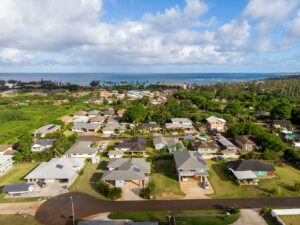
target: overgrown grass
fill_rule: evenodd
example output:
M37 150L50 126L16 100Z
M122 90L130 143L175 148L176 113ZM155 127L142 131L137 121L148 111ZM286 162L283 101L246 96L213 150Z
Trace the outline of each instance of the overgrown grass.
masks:
M213 198L224 198L247 197L265 197L270 195L272 189L279 187L280 191L278 196L281 197L297 196L300 195L292 190L292 185L296 182L300 180L300 171L296 169L291 166L287 165L281 166L283 167L276 166L276 173L277 177L271 178L260 179L258 186L240 186L235 183L228 175L225 164L212 161L208 159L207 163L209 167L209 179L214 189L215 193L209 196Z
M155 187L152 193L155 199L162 197L172 196L172 197L176 196L181 197L185 195L181 190L177 175L172 160L168 160L167 159L163 160L155 160L153 164L153 172L151 175L150 180L155 183Z
M280 217L286 225L299 225L300 223L300 215L289 215L287 216L280 216Z

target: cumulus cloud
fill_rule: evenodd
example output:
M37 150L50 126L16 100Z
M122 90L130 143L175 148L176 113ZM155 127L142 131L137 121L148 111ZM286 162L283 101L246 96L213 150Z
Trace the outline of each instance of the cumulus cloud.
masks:
M4 63L22 63L30 60L32 57L31 55L17 49L13 48L5 48L0 51L0 60Z

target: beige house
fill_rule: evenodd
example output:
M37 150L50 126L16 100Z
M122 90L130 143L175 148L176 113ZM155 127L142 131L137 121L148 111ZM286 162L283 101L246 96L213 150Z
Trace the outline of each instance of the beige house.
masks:
M250 139L252 138L246 135L240 135L242 136L237 136L235 139L235 141L239 148L242 148L240 149L248 151L252 151L256 149L257 149L257 147L254 141Z
M219 118L215 116L212 116L206 119L206 120L208 124L209 129L212 130L221 131L221 132L226 130L226 120L225 120L221 118Z

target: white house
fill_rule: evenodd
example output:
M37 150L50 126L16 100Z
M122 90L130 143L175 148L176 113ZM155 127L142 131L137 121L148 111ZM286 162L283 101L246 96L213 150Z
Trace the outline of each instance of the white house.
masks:
M10 155L0 155L0 176L1 176L5 173L10 169L13 167L13 162L12 157L14 156Z
M31 147L31 151L34 152L40 152L48 150L52 148L53 144L56 140L57 139L40 139L34 143Z
M37 137L35 136L40 135L40 137L45 137L46 134L53 133L60 130L61 128L61 126L60 125L50 124L48 125L46 125L41 127L33 132L34 137Z

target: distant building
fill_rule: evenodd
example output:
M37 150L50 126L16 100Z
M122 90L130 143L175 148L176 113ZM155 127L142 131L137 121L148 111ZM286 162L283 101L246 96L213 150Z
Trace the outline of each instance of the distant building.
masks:
M106 125L102 130L103 134L110 135L115 134L122 133L126 131L126 125L118 123L108 123L110 124L106 124Z
M94 132L94 133L98 132L101 128L101 124L99 123L77 123L72 127L72 131L77 133Z
M196 132L196 130L194 126L192 121L190 119L186 118L172 118L171 121L173 123L166 123L165 125L167 130L176 131L184 131L186 133L192 133Z
M288 130L292 128L292 124L291 121L287 120L274 120L272 121L272 125L274 128L281 129L288 129Z
M94 143L90 141L79 141L75 143L65 154L67 157L76 158L91 158L96 156L98 150L96 145L92 144Z
M90 110L92 111L88 111L87 114L90 118L97 117L95 116L99 115L100 111L98 110Z
M219 149L218 145L213 141L209 142L204 141L201 141L193 143L193 146L194 150L198 151L201 155L207 155L214 154L218 153Z
M145 154L146 150L146 146L147 142L146 138L140 137L135 137L128 140L123 141L125 142L119 143L115 146L115 150L121 150L129 153L136 154Z
M82 110L78 111L74 113L73 114L74 119L75 118L83 116L84 116L88 113L85 111Z
M90 121L90 117L86 116L77 116L79 117L74 117L73 123L75 124L82 123L88 123Z
M170 152L181 151L185 148L182 142L177 138L170 137L166 137L158 136L153 138L153 143L156 150L166 149Z
M219 118L215 116L211 116L206 119L209 129L212 130L220 131L222 132L226 130L226 120L225 120L221 118Z
M102 113L103 116L109 117L114 115L115 113L116 112L112 109L106 109L108 110L104 110Z
M38 136L39 135L40 137L44 137L48 134L53 133L60 130L61 128L61 126L60 125L50 124L48 125L46 125L41 127L33 132L34 137Z
M238 146L239 147L243 150L250 151L256 150L257 148L257 146L253 140L251 140L252 137L246 135L243 135L235 137L235 141Z
M31 151L34 152L40 152L48 150L52 148L53 144L57 139L40 139L34 143L31 147Z

